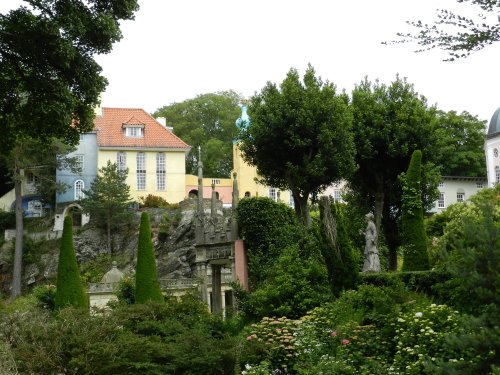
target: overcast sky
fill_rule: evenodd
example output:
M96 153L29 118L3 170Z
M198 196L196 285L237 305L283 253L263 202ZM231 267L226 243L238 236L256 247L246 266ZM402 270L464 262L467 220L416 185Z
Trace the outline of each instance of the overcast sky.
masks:
M246 2L235 0L138 0L141 7L134 20L122 23L123 38L109 55L97 57L110 84L102 97L102 105L110 107L139 107L151 112L162 106L192 98L200 94L231 89L247 97L262 89L267 81L280 83L292 66L303 74L309 62L314 67L318 75L350 93L354 86L366 76L371 80L379 79L382 83L390 83L398 74L414 84L417 91L442 110L468 111L484 120L489 120L500 103L498 92L500 85L499 63L500 59L500 42L472 55L466 59L449 62L442 61L447 55L440 51L417 53L412 52L419 46L406 44L385 46L380 42L395 39L396 33L412 30L406 25L405 20L434 20L436 8L460 8L454 0L367 0L349 1L327 0L255 0ZM0 0L0 11L5 11L6 4L15 5L19 0ZM471 5L462 5L466 11L470 11Z

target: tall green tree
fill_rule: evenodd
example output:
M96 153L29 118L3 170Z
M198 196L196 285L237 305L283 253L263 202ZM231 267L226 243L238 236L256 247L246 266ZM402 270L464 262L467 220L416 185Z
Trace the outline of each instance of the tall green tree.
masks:
M435 139L438 145L435 163L440 166L442 175L453 176L485 176L486 172L486 167L484 150L485 134L485 122L465 111L459 114L454 111L444 112L438 110L437 117L437 127L435 131Z
M422 48L418 52L438 48L448 52L449 56L448 61L452 61L458 58L463 58L468 56L473 52L478 51L500 40L500 3L495 0L456 0L460 3L471 3L473 8L477 11L476 16L465 15L456 13L446 9L437 9L437 18L432 25L418 21L407 21L407 23L416 29L417 33L400 33L396 34L402 39L391 43L412 42L417 42Z
M0 126L2 133L0 140L0 153L12 153L15 167L13 179L16 196L16 242L12 289L12 298L21 294L22 243L21 174L19 144L31 138L44 140L58 138L69 144L77 144L79 133L91 130L93 125L94 108L99 102L99 96L106 86L106 80L101 74L102 69L94 60L94 55L110 52L113 43L121 38L119 21L131 19L138 8L137 0L49 0L41 1L29 0L27 4L0 16L0 112Z
M109 253L113 252L112 233L117 230L132 219L133 213L128 209L132 203L129 192L130 188L126 181L128 170L118 170L116 163L112 163L108 160L107 165L99 169L99 173L92 183L90 189L84 191L85 198L80 202L84 212L89 214L92 222L99 228L104 230L106 234L108 249Z
M145 303L149 301L158 302L163 302L164 300L157 277L157 271L154 250L151 238L151 232L149 219L149 215L144 211L141 215L138 246L136 271L135 278L136 290L135 299L136 303Z
M242 152L245 161L255 166L263 184L285 190L291 190L297 215L303 223L310 225L308 202L310 195L314 196L333 183L349 176L355 169L354 157L355 153L352 131L352 115L348 105L349 99L345 93L337 93L335 86L316 77L313 67L309 66L301 82L297 69L291 69L279 87L269 81L262 90L252 98L248 109L251 122L240 134L241 141L238 145Z
M435 110L427 106L426 99L415 91L413 86L404 79L397 78L389 85L369 82L366 78L352 91L352 107L354 118L354 137L357 151L356 160L358 168L350 180L350 185L357 195L366 199L366 206L374 208L377 233L382 228L389 250L389 268L395 270L397 266L397 248L401 243L400 229L401 205L401 187L399 183L398 176L407 169L412 151L417 149L424 150L427 156L438 154L435 137L436 121ZM430 160L423 160L423 172L424 208L428 206L437 199L437 184L439 177L439 172Z
M237 129L235 123L240 114L240 110L238 106L241 97L233 91L224 91L220 92L199 95L194 98L160 108L154 113L155 117L161 116L166 118L167 124L173 126L175 134L193 147L187 157L186 166L186 173L197 174L198 147L202 146L201 158L203 163L205 175L215 177L229 177L232 167L232 141L236 138Z
M424 225L421 182L422 176L422 170L421 166L422 160L422 152L419 150L414 150L407 172L403 179L402 218L402 224L404 251L403 268L404 271L429 270L429 257L427 251L427 240Z
M88 308L88 298L82 286L73 243L73 224L71 216L66 216L64 220L64 224L58 263L55 304L57 310L69 306L77 308Z

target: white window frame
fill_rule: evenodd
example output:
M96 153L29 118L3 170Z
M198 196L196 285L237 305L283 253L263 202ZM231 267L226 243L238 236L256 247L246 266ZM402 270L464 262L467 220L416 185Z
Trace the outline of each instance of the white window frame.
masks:
M277 201L277 189L273 187L270 187L268 191L268 197L274 201Z
M442 191L441 193L440 191L438 201L437 207L438 205L438 208L445 208L445 195Z
M457 193L457 202L464 202L465 200L465 193Z
M334 197L333 197L335 202L343 202L342 195L340 190L334 190Z
M495 181L496 183L500 183L500 167L498 166L496 166L495 169Z
M144 132L142 127L126 127L125 130L125 135L126 137L137 138L141 138L144 136Z
M124 171L127 169L126 162L126 153L124 152L117 152L117 160L116 162L118 171Z
M498 157L498 150L496 147L493 151L493 153L494 157Z
M440 183L439 181L438 187L440 188L444 188L445 186L444 182L442 180Z
M32 213L36 213L40 215L42 211L42 203L38 200L34 199L36 200L32 200L28 201L27 206L27 211Z
M295 207L295 203L293 197L292 191L290 189L289 194L289 205L292 209L293 208Z
M83 154L77 154L76 156L75 154L76 162L76 167L77 167L80 174L82 174L84 170L85 162L85 158Z
M165 153L161 152L156 154L156 187L158 191L165 191L166 189L166 158Z
M211 184L214 185L219 185L220 183L220 179L212 179Z
M483 182L476 182L476 188L478 189L482 189L484 187Z
M83 180L79 179L74 182L74 197L75 201L78 200L85 198L85 195L83 190L85 189L85 183Z
M137 186L137 190L146 190L146 154L143 152L139 152L136 156L136 164Z

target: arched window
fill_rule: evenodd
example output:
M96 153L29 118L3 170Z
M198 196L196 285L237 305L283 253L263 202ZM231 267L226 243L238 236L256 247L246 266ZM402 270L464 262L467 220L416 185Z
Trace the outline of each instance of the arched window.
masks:
M75 200L79 200L84 198L84 194L83 190L85 189L85 185L83 180L76 180L74 184L74 194Z
M247 198L251 197L251 194L248 190L246 193L245 191L244 197L248 197Z

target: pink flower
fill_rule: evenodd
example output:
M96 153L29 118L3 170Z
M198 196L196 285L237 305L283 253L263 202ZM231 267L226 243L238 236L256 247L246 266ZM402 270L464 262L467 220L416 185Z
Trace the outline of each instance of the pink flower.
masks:
M334 332L331 332L330 336L335 337L337 336L337 332L336 331L332 331Z
M344 345L344 346L349 344L350 341L347 339L343 339L342 341L342 345Z
M258 336L254 335L256 334L253 334L251 335L246 338L246 340L250 341Z

